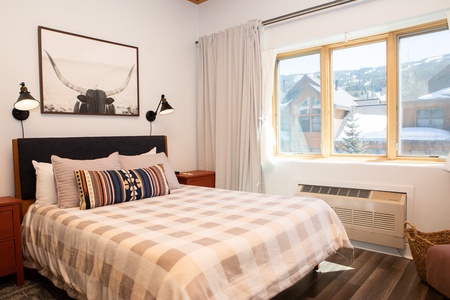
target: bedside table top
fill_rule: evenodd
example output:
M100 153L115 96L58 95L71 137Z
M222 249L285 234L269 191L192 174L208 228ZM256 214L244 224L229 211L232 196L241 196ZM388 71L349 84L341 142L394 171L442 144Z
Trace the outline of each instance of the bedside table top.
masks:
M179 172L181 173L177 174L177 177L181 178L196 177L200 177L216 175L214 171L198 170L191 170L193 171Z
M176 175L178 180L180 184L192 185L208 187L215 187L215 172L213 171L197 170L194 170L190 171L182 172Z
M20 199L8 196L4 197L0 197L0 206L13 205L17 204L19 205L23 203L24 202Z

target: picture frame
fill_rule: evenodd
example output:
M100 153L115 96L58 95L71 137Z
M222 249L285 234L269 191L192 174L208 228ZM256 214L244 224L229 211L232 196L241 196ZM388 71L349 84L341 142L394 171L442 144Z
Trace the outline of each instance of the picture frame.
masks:
M41 113L50 114L97 115L122 116L139 116L139 75L138 52L137 47L85 36L45 27L39 25L38 31Z

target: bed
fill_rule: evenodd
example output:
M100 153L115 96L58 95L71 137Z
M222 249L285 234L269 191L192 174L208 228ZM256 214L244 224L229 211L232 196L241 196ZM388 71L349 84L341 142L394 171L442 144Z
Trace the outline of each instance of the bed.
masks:
M330 255L340 251L351 262L353 249L343 226L334 212L326 203L319 199L279 196L184 185L179 184L167 158L167 140L165 136L133 136L127 137L28 138L13 140L13 149L16 196L24 200L24 214L21 228L25 267L36 270L48 278L58 287L66 290L71 297L79 299L269 299L296 283ZM60 206L60 163L89 162L81 167L76 166L70 178L78 185L77 207ZM131 194L114 191L115 198L111 202L109 193L92 193L93 188L107 185L101 176L110 177L117 173L124 175L127 184L130 174L140 177ZM51 167L56 183L56 202L41 202L43 189L36 163ZM109 159L114 154L119 156L119 171L106 165L97 170L96 161ZM142 173L149 172L149 180ZM87 183L84 176L93 179Z

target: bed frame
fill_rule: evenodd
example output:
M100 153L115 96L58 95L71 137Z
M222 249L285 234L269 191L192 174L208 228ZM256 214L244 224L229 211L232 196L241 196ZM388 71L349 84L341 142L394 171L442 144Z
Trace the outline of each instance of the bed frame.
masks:
M158 152L165 152L168 156L167 143L167 136L106 136L101 137L63 137L41 138L24 138L12 140L15 189L15 197L23 200L21 218L30 206L35 201L36 183L36 177L34 168L32 164L32 159L41 162L51 162L51 155L57 155L61 157L75 159L93 159L107 156L116 151L124 155L137 155L147 152L156 147Z

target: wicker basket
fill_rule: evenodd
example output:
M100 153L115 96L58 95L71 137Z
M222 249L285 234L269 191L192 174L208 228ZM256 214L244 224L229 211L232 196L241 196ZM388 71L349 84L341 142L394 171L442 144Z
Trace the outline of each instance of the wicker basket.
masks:
M408 239L409 244L411 252L417 272L419 276L422 280L426 282L426 256L428 249L432 246L440 244L450 244L450 230L445 230L437 232L422 232L417 230L414 225L407 221L404 224L404 230L405 234ZM407 228L409 224L411 228Z

